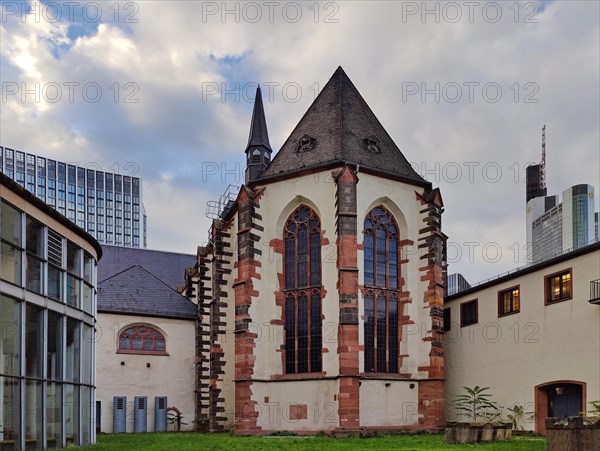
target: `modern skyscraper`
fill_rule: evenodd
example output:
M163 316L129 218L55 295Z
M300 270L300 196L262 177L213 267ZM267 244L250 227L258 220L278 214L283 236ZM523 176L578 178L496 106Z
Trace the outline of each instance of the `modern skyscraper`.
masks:
M562 204L557 194L548 196L545 184L545 152L542 164L528 166L526 172L527 229L526 233L527 247L527 263L535 263L555 256L566 250L579 248L591 242L597 238L594 210L594 189L591 185L579 184L571 187L562 192ZM545 143L542 146L545 151Z
M461 273L453 273L448 275L447 280L447 291L446 295L449 296L464 290L471 288L471 286Z
M97 164L82 166L66 163L0 146L0 171L45 202L96 238L99 243L113 245L138 248L147 246L147 218L143 204L142 191L142 180L137 177L99 170Z

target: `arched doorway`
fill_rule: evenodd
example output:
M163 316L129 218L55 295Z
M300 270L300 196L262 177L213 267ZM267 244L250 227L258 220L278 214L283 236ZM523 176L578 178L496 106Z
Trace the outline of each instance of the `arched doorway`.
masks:
M536 432L545 434L545 417L552 417L565 418L571 416L580 416L586 405L586 383L577 381L565 380L555 381L542 384L535 387L535 410Z

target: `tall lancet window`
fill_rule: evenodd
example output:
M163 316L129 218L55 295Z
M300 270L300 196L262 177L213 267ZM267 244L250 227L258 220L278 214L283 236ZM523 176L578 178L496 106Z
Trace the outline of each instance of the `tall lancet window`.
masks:
M321 233L319 218L311 208L302 205L292 213L285 224L284 233L284 261L285 299L285 373L297 373L318 372L322 371L322 330L321 307Z
M398 315L399 307L398 303L399 271L399 246L398 227L396 221L388 210L381 205L371 210L367 215L364 225L364 284L365 288L364 311L364 334L365 338L364 351L364 372L393 373L398 373L399 335Z

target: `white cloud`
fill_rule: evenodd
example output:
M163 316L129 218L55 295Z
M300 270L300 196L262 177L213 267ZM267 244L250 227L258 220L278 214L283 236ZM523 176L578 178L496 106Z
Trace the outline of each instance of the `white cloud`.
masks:
M229 3L228 9L239 7L239 22L234 15L202 15L211 4L221 8L222 2L139 2L134 23L102 23L95 30L70 41L67 23L26 22L8 16L1 27L2 82L31 83L96 82L104 89L99 103L87 102L79 91L74 102L22 102L19 94L3 99L0 126L3 145L71 161L95 161L104 166L134 161L144 182L149 222L149 247L192 252L204 238L204 231L181 225L205 220L188 218L185 212L202 217L202 205L225 189L232 177L203 178L203 166L214 163L229 170L242 163L249 125L251 106L244 98L207 96L208 85L232 89L250 82L275 83L273 101L264 99L272 146L280 146L337 66L341 64L408 159L433 171L428 177L441 187L446 206L444 230L453 242L503 242L504 259L493 263L478 255L473 263L464 258L451 266L472 281L514 268L508 247L524 240L524 165L540 158L540 126L547 124L549 193L559 193L568 186L584 182L599 188L599 30L597 1L550 2L532 16L538 22L522 23L531 8L523 5L515 22L513 3L501 3L503 16L496 24L483 16L481 8L476 9L471 24L464 3L461 20L450 24L448 13L437 22L430 14L423 23L419 14L402 17L408 2L320 2L317 24L313 3L302 3L302 18L295 24L281 13L288 2L281 2L275 11L273 23L269 23L267 7L263 5L261 23L244 21L252 11L244 9L245 3ZM437 81L443 91L438 103L430 93L422 103L420 95L402 96L407 82L432 89ZM491 82L502 88L502 96L496 104L485 100L481 87ZM281 90L287 84L301 87L302 95L293 103ZM455 103L448 101L455 83L463 88L461 99ZM468 102L466 83L476 83L473 102ZM325 15L333 13L337 23L324 23ZM492 175L496 164L503 171L497 180ZM455 168L463 168L462 176L455 181ZM432 9L436 3L443 12L444 3L426 2ZM124 103L128 94L138 103ZM160 174L172 174L172 180L161 179ZM129 81L138 91L124 89ZM525 103L526 95L538 103ZM113 101L117 82L119 98Z

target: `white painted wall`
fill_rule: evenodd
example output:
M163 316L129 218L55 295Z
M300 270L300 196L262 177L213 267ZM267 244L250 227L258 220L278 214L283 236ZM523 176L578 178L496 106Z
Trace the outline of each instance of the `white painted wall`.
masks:
M361 427L366 427L373 426L378 427L383 426L414 425L418 424L418 383L407 381L371 380L362 380L360 388L360 408L361 412L360 423ZM411 383L414 385L412 389L410 387Z
M102 313L98 316L98 341L96 345L97 366L96 383L96 399L102 403L101 431L111 433L113 429L113 396L127 396L127 432L133 432L133 404L135 396L147 396L148 410L147 422L149 431L154 431L154 396L167 396L168 407L177 407L183 415L183 422L187 423L181 430L193 430L195 417L194 406L195 371L195 321ZM149 355L117 354L119 332L127 326L140 323L156 326L165 335L167 356Z
M594 251L561 263L550 266L453 300L445 305L451 307L452 329L445 335L446 359L446 395L448 420L455 419L454 411L449 405L456 395L462 393L462 386L489 386L494 400L504 407L511 407L517 402L533 412L534 386L557 380L573 380L587 382L587 401L600 399L600 306L589 304L590 281L600 277L600 251ZM544 306L544 276L572 267L573 299ZM520 284L521 309L519 313L498 318L497 307L498 291ZM460 328L460 303L478 298L479 304L479 321L476 325ZM526 424L526 429L534 430L535 425L533 421Z
M329 430L339 427L338 403L334 398L338 392L338 380L333 380L311 381L290 381L275 383L268 383L254 382L252 387L253 397L257 402L259 415L257 421L257 425L265 430L312 431ZM290 405L301 404L307 405L307 419L290 419Z

